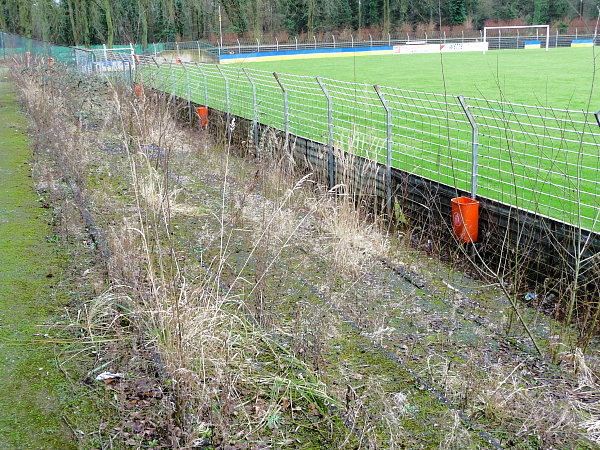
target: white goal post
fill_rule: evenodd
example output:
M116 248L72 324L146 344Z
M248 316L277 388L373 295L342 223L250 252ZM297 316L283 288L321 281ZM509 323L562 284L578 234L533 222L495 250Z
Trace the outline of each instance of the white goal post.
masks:
M514 29L522 29L535 28L537 29L542 28L546 28L546 46L545 48L547 52L549 48L550 30L550 25L528 25L530 26L524 25L526 26L502 26L488 27L484 27L483 32L483 43L487 42L487 30ZM484 52L485 54L485 49Z

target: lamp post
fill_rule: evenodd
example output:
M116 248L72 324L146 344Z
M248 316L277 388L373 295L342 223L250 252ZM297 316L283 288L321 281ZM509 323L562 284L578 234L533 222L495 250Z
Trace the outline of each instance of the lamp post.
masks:
M221 50L223 46L222 23L222 18L221 9L221 5L219 4L218 8L219 26L220 44Z
M358 0L358 27L359 31L360 31L362 24L361 25L362 19L361 4L361 0Z

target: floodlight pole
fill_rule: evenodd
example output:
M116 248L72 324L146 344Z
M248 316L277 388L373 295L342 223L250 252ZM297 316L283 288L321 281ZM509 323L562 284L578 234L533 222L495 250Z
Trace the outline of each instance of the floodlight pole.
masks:
M222 25L222 21L221 6L219 3L218 8L219 27L220 45L220 52L223 46L223 42Z

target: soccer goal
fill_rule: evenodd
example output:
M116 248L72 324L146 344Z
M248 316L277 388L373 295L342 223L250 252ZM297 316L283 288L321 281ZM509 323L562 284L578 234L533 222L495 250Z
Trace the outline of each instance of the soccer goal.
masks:
M503 29L511 30L520 29L536 29L536 37L539 33L537 30L541 29L545 29L546 33L545 34L545 48L547 52L549 48L550 30L550 25L526 25L524 26L502 26L488 27L484 27L483 32L483 43L488 42L487 39L488 30L499 30L500 34Z

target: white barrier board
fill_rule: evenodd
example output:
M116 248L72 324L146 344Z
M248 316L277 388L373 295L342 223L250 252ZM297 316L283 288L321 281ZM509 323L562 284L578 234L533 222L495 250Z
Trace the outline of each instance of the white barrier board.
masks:
M427 53L450 52L477 51L488 51L489 42L472 42L462 43L435 44L421 44L414 45L414 44L394 46L392 51L396 54L406 54Z

